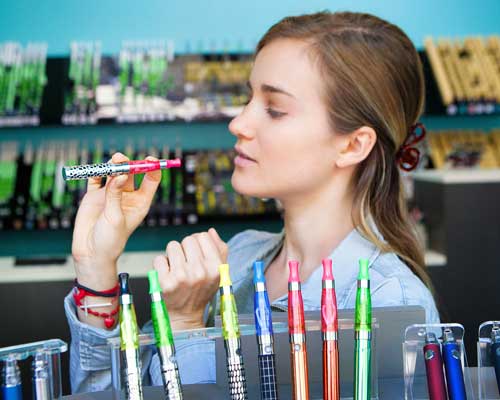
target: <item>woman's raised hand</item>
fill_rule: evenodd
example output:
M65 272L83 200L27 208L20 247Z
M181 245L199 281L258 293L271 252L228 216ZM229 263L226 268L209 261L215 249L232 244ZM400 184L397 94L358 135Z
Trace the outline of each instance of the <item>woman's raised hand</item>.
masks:
M121 175L108 178L105 186L101 187L101 178L97 177L88 179L87 192L83 198L77 213L73 235L72 250L77 278L80 283L95 290L102 290L109 289L116 285L117 277L116 263L118 258L124 250L127 240L148 213L152 200L161 180L161 171L154 171L145 174L139 189L134 190L134 175ZM115 153L112 157L112 163L121 163L129 161L127 157L120 153ZM147 157L148 160L157 160L153 157Z

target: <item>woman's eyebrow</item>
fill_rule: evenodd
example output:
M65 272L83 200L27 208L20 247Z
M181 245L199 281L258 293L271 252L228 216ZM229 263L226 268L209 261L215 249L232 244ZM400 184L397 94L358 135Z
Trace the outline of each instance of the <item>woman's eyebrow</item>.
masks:
M261 87L262 92L267 93L276 93L283 94L290 97L295 98L295 96L288 92L283 89L279 88L279 87L267 84L262 84ZM252 87L250 81L247 81L247 86L252 92Z

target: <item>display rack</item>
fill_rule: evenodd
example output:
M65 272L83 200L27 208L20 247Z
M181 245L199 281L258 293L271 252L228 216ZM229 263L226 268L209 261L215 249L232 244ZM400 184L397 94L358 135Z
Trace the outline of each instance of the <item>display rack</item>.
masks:
M463 339L464 335L464 327L459 324L451 323L449 324L417 324L409 326L405 331L405 339L403 345L404 369L405 391L405 400L422 400L431 398L429 394L425 362L426 357L434 358L435 355L428 356L424 351L424 347L426 344L426 335L432 332L439 341L446 329L451 332L459 347L460 352L456 357L460 358L463 372L466 394L468 399L472 400L476 398L470 375L471 371L466 367L468 366Z
M352 367L351 363L354 357L353 345L354 331L354 319L339 319L339 357L341 365L340 379L341 391L341 398L347 400L353 398L353 368L342 369L342 361ZM211 340L215 341L216 357L218 369L216 386L227 394L227 382L223 373L225 356L221 328L214 327L209 328L174 332L174 339L176 343L182 341L183 345L188 341ZM111 354L113 398L121 400L125 397L121 372L120 338L107 339ZM282 352L278 341L276 348L276 365L278 381L278 390L283 392L283 398L290 398L291 394L290 377L282 371L289 371L290 356L288 346L284 346ZM310 399L322 399L321 352L308 351ZM255 336L255 325L241 324L240 329L243 346L243 356L248 370L257 353L257 340L244 340ZM376 339L379 326L376 318L372 323L372 365L371 369L372 399L378 399L379 395L378 386L377 353ZM247 373L247 383L249 398L259 398L258 374ZM281 335L288 342L288 323L274 322L273 327L276 342ZM321 330L321 321L306 318L306 329L309 334L308 349L311 345L310 335ZM155 344L154 336L144 334L139 336L139 344L142 349ZM190 391L192 398L203 399L209 399L203 385L197 385L197 394ZM321 340L318 335L317 339Z
M39 398L49 398L55 400L60 399L62 395L61 372L61 367L60 354L67 351L67 344L59 339L53 339L42 341L1 348L0 349L0 361L6 362L23 362L33 356L32 378L33 390L41 396L51 396ZM22 386L22 381L18 383Z
M477 353L478 361L478 384L479 400L487 400L500 399L499 387L498 382L500 382L500 370L498 360L500 357L500 351L492 348L493 341L492 338L492 332L493 328L500 329L500 321L488 321L480 324L478 331ZM494 357L497 359L495 364Z

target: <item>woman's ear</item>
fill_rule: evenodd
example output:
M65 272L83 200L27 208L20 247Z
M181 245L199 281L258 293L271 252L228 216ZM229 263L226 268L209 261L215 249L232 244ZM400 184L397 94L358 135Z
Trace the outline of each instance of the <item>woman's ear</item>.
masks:
M355 165L360 163L367 158L376 143L377 137L375 130L371 127L363 126L349 134L345 135L342 139L342 147L339 153L339 155L336 161L336 167L343 168Z

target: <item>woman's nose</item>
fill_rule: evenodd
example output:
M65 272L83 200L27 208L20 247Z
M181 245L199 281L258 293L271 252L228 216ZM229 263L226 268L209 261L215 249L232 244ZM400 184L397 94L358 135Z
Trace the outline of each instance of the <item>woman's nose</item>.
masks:
M234 135L239 138L243 138L250 139L254 137L255 133L251 123L251 119L249 118L248 105L247 105L240 114L233 118L229 124L229 131Z

